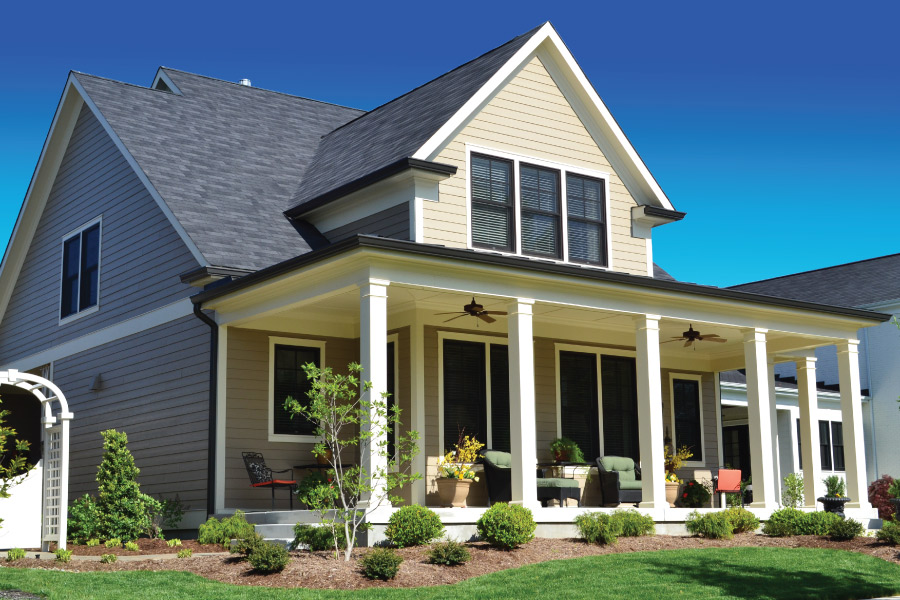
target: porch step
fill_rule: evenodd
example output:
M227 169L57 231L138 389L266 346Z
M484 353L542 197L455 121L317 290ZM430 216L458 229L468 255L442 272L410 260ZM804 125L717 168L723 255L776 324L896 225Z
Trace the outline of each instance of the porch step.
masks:
M286 540L289 542L294 539L294 524L257 524L255 527L255 531L268 541L281 540Z
M250 523L258 525L265 525L288 524L292 527L299 522L313 524L318 524L320 521L318 514L312 511L306 510L296 510L294 511L269 511L249 512L245 513L246 520Z

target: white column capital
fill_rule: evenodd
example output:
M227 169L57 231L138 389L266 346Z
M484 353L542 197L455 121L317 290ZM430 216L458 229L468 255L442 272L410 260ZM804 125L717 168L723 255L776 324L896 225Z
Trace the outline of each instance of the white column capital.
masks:
M817 363L817 357L805 357L798 359L794 360L797 370L815 370Z
M842 340L836 344L838 354L845 353L849 353L858 354L859 343L860 343L858 339L850 339L846 340Z
M533 307L535 303L535 299L525 298L515 298L508 303L507 310L510 316L518 314L527 315L533 315Z
M378 297L387 297L387 288L390 284L390 281L382 279L370 278L358 284L359 285L361 297L373 296Z
M765 342L768 329L760 328L749 328L742 330L744 343Z
M658 330L661 317L660 315L652 314L642 314L634 317L634 321L636 330L641 330L645 329Z

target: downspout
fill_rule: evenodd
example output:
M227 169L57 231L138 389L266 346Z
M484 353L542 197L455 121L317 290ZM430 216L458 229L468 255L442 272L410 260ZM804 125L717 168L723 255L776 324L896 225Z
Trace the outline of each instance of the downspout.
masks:
M194 303L193 308L194 315L209 326L211 331L210 340L210 365L209 397L208 452L207 495L207 514L211 517L215 512L215 482L216 460L216 433L217 414L218 354L218 324L202 311L201 303Z
M873 482L880 477L878 465L877 442L877 437L875 434L875 399L873 393L873 388L872 375L870 365L870 353L868 329L863 330L865 343L866 357L866 372L869 394L870 415L872 426L871 439L872 437L872 453L874 464Z

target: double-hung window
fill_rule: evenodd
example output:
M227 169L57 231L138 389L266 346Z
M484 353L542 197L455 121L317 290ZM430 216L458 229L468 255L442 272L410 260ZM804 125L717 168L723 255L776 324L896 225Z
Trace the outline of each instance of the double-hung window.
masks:
M607 265L606 246L605 188L603 180L567 173L566 182L568 250L569 261L602 266Z
M471 155L472 240L475 247L513 252L515 250L514 229L515 212L514 207L513 165L511 161L479 155Z
M524 164L520 164L521 244L523 254L557 259L562 257L562 249L560 229L560 171Z
M67 236L63 241L62 276L60 319L62 320L97 306L99 297L100 236L102 223L96 221Z
M834 422L822 420L819 423L819 440L821 468L825 471L844 471L845 467L842 422ZM800 424L800 419L796 420L799 468L803 469L802 458L802 448Z

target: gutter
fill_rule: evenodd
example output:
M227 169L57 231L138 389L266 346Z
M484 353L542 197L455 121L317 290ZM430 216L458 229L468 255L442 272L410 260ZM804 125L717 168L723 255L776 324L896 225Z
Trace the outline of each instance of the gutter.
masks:
M210 364L209 398L208 449L207 488L207 517L212 516L215 512L215 487L217 406L218 360L218 323L203 312L200 304L194 303L193 308L194 315L210 327Z

